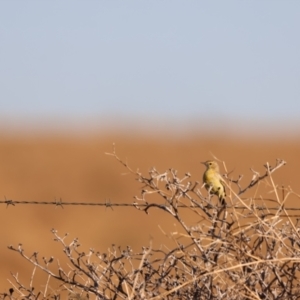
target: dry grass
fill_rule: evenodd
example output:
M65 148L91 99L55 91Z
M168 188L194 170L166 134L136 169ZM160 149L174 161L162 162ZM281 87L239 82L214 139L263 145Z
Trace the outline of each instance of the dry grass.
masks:
M139 252L129 247L121 248L113 246L104 254L91 249L86 253L81 250L78 239L69 240L68 235L60 236L56 230L51 231L65 254L64 262L52 258L40 258L37 252L27 254L22 245L9 247L34 267L28 284L24 284L17 274L13 274L12 289L8 292L1 295L3 299L83 299L298 299L300 295L299 277L300 259L300 238L298 221L290 216L285 207L288 199L300 197L289 188L278 187L273 179L273 173L280 172L286 163L282 160L277 160L272 167L267 162L261 174L253 170L253 176L246 185L242 183L241 176L233 177L230 172L225 174L229 196L225 205L220 205L216 197L207 195L201 188L201 183L192 180L189 173L179 177L177 170L171 169L160 172L154 167L146 175L133 169L113 151L111 155L139 182L141 187L140 194L135 197L134 205L141 214L157 209L170 216L176 222L178 230L165 233L165 238L174 242L172 247L163 245L158 249L153 247L151 242ZM35 286L36 273L39 268L47 275L43 288ZM257 197L257 185L264 183L264 190L265 196ZM247 192L247 197L242 196Z

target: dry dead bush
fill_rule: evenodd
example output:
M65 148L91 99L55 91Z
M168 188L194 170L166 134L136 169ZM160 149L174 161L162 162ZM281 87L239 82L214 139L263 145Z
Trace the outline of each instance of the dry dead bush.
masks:
M13 274L12 287L8 292L1 294L1 299L182 299L300 299L299 277L300 259L300 239L298 222L290 217L285 208L285 203L288 197L295 194L290 190L282 188L279 193L271 175L286 163L279 159L274 166L265 165L265 173L261 175L253 170L253 179L243 187L241 181L241 176L236 179L231 178L229 174L225 174L228 194L226 205L221 205L214 196L208 196L199 183L190 181L191 177L187 172L181 179L173 168L162 173L152 168L146 176L132 169L114 153L109 153L129 170L142 185L141 195L135 198L134 206L143 213L148 213L152 209L159 209L172 216L180 225L181 231L168 233L175 243L173 249L153 249L151 244L137 252L130 248L120 249L114 246L103 254L92 249L87 253L80 251L78 239L67 242L69 237L60 235L52 229L55 240L63 249L68 266L64 267L53 257L40 259L37 253L27 255L21 245L8 247L30 262L33 267L30 283L27 287L19 280L18 275ZM273 191L272 202L264 197L257 200L253 197L241 198L244 193L266 180L269 184L265 186L266 192ZM42 289L34 285L35 273L39 269L49 276ZM50 282L59 282L57 288L53 292Z

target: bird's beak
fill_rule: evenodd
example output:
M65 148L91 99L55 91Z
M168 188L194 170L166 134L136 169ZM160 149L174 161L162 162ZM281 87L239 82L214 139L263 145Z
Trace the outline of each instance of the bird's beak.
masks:
M206 165L206 162L200 162L201 164Z

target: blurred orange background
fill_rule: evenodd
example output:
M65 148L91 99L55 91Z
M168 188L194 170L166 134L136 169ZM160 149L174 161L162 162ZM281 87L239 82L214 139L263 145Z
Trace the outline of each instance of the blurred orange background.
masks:
M251 168L264 174L263 164L267 162L274 166L277 157L287 161L287 165L275 172L273 178L277 185L291 186L296 193L300 193L298 181L300 165L299 155L300 151L300 142L295 139L273 139L266 140L251 138L241 138L226 136L213 138L195 134L188 137L170 138L166 135L146 136L136 134L112 133L82 136L68 135L42 134L22 136L14 135L3 135L0 139L0 190L2 201L9 199L17 201L54 201L60 199L67 202L95 202L132 203L135 195L139 196L142 186L117 160L104 153L113 151L113 143L119 157L128 163L133 170L139 169L145 176L152 166L162 172L170 168L178 169L178 176L183 177L186 172L190 172L192 181L202 181L203 166L198 162L210 159L214 155L225 162L228 170L233 171L232 176L236 178L240 174L244 175L242 182L245 186L252 178ZM7 248L8 245L17 246L20 242L29 256L35 251L39 252L39 257L62 257L62 247L53 241L52 228L57 229L60 237L69 232L68 243L78 236L83 251L93 248L104 253L113 244L123 247L130 244L134 251L139 251L142 246L147 246L153 237L153 247L157 248L167 240L161 229L167 233L178 230L173 219L157 209L152 209L148 215L133 208L118 207L108 208L97 206L66 206L62 207L51 205L22 205L8 206L2 203L0 207L2 216L1 237L1 292L8 289L10 285L7 279L12 279L10 272L18 273L21 281L28 283L33 269L32 265ZM287 206L299 207L299 199L295 196L288 199Z

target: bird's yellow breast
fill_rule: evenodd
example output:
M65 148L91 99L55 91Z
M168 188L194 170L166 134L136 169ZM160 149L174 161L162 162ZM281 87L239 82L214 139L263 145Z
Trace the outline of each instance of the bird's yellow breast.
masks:
M203 181L205 184L206 189L210 189L211 193L215 193L219 195L224 193L224 187L220 180L218 172L212 169L208 169L203 175Z
M208 184L213 183L218 179L216 179L218 174L217 174L215 170L211 169L209 169L205 171L203 175L203 182L207 183Z

